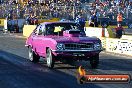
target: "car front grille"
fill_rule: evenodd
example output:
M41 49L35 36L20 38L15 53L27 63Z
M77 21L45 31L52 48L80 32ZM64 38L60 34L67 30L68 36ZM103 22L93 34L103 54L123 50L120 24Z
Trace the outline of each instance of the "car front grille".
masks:
M93 43L68 43L70 44L65 44L65 49L70 50L88 50L86 49L90 50L88 49L93 49Z

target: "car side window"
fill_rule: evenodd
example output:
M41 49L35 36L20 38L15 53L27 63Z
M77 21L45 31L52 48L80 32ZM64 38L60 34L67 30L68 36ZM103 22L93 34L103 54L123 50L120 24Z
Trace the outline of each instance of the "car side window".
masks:
M35 35L37 35L40 27L40 26L41 25L37 26L34 32Z
M43 34L42 25L39 25L36 29L34 33L36 34L34 35L42 35Z
M50 24L46 25L45 24L46 31L46 35L53 35L54 33L54 26Z
M42 24L39 29L38 35L42 35L43 33L42 28Z
M46 35L46 30L45 26L42 26L41 31L42 31L42 35Z

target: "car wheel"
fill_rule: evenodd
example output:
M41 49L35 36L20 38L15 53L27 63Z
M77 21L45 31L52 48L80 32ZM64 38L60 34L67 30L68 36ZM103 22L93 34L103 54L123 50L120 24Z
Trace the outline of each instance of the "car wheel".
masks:
M40 56L36 55L34 51L33 51L31 47L29 47L29 59L30 61L35 63L39 62Z
M54 59L53 61L54 55L52 53L51 49L49 48L48 47L46 54L47 65L49 68L53 68L54 66Z
M92 68L94 69L98 67L99 61L99 54L96 55L92 57L91 56L90 63Z

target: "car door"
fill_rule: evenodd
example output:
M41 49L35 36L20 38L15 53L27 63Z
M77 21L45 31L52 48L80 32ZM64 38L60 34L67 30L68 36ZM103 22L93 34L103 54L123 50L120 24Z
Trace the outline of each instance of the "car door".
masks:
M39 31L37 35L36 44L36 50L39 55L42 56L44 55L46 46L44 46L44 38L45 40L44 35L45 29L44 25L40 27L39 30Z
M47 41L48 41L47 38L46 34L46 30L45 25L43 25L40 31L42 32L40 34L42 35L39 35L40 39L41 39L40 46L42 48L39 48L39 51L42 57L45 57L46 53L46 47L49 45Z
M32 38L33 48L36 53L40 55L42 55L43 52L41 52L42 44L43 42L42 41L43 35L44 37L42 29L42 25L39 25L34 32L32 36Z

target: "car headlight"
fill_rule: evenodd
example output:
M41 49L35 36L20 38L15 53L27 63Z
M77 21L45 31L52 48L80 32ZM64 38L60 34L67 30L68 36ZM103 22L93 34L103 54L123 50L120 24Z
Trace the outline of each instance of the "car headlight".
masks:
M61 43L58 43L56 46L57 50L64 50L65 49L65 45Z
M102 47L101 43L95 43L94 45L94 49L98 50L102 49Z

